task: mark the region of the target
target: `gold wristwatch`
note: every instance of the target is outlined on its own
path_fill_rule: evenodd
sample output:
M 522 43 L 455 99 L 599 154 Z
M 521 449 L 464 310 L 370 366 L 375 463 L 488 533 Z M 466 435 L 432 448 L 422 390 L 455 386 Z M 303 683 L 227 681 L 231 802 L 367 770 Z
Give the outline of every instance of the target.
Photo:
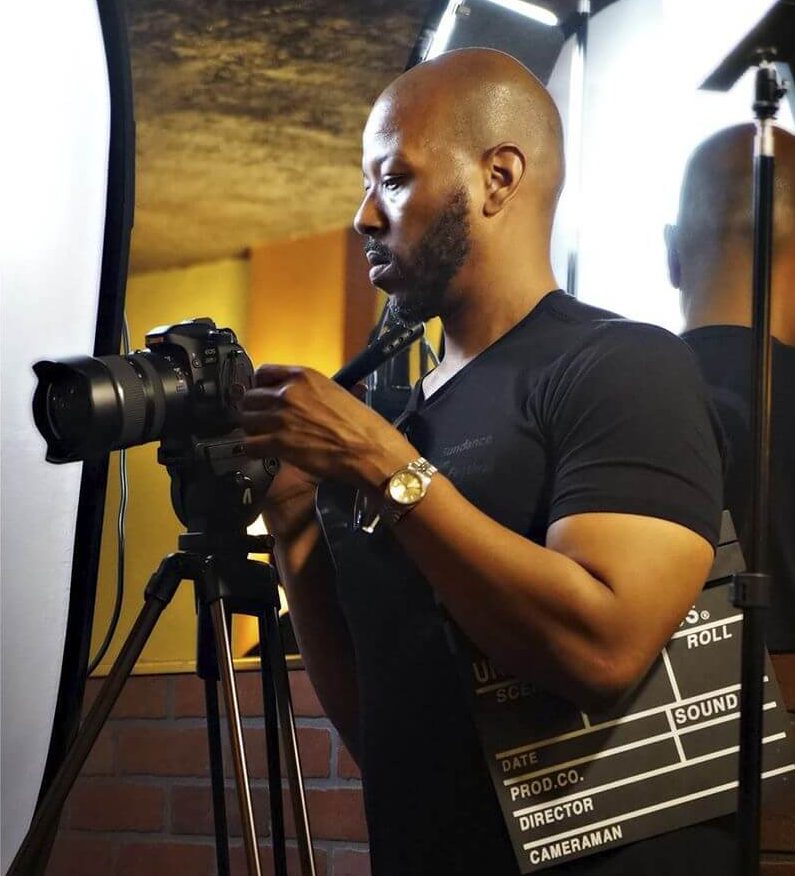
M 371 535 L 382 519 L 390 524 L 395 524 L 409 511 L 417 505 L 426 494 L 433 475 L 438 469 L 421 456 L 406 465 L 401 467 L 391 474 L 387 481 L 384 494 L 384 500 L 377 514 L 360 528 Z
M 433 476 L 438 469 L 423 457 L 419 457 L 406 465 L 399 468 L 389 477 L 385 489 L 385 498 L 379 516 L 390 524 L 395 524 L 422 500 L 426 494 Z

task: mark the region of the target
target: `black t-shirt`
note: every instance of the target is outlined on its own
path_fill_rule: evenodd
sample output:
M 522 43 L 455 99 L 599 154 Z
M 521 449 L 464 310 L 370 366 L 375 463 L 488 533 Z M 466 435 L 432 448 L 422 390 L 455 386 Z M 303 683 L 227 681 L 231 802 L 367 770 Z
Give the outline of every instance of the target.
M 468 500 L 501 524 L 541 544 L 552 521 L 582 511 L 610 511 L 649 515 L 679 522 L 716 543 L 721 506 L 721 470 L 716 438 L 705 401 L 706 391 L 692 356 L 680 339 L 659 328 L 627 322 L 556 291 L 546 296 L 521 322 L 462 369 L 425 403 L 417 390 L 401 423 L 413 445 L 445 474 Z M 350 530 L 337 540 L 338 594 L 353 638 L 360 694 L 361 756 L 374 876 L 515 876 L 518 871 L 431 588 L 384 525 L 371 534 Z M 714 822 L 564 865 L 549 872 L 579 874 L 624 874 L 703 873 L 707 862 L 731 873 L 734 850 L 726 831 Z
M 795 348 L 773 338 L 772 349 L 770 480 L 770 572 L 772 576 L 771 606 L 767 614 L 767 646 L 774 651 L 795 651 Z M 709 385 L 729 446 L 725 496 L 747 556 L 749 518 L 751 503 L 751 471 L 753 463 L 751 404 L 753 385 L 752 334 L 750 329 L 738 326 L 719 325 L 700 328 L 684 333 L 683 337 L 694 351 Z

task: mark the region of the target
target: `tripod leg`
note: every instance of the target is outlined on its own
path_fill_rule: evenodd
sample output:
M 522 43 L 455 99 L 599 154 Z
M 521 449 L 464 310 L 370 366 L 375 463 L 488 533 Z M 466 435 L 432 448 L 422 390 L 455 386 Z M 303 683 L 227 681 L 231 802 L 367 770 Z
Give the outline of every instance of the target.
M 218 598 L 210 606 L 222 687 L 224 694 L 242 826 L 249 876 L 261 876 L 261 870 L 248 774 L 240 715 L 226 617 L 223 600 Z
M 65 801 L 103 726 L 150 635 L 160 615 L 168 603 L 160 598 L 152 596 L 147 598 L 92 707 L 84 720 L 74 741 L 34 815 L 30 828 L 6 876 L 31 876 L 35 873 L 34 866 L 42 842 L 46 842 L 49 831 L 59 817 Z
M 279 757 L 279 714 L 269 653 L 265 644 L 268 636 L 265 615 L 258 617 L 259 626 L 261 665 L 261 678 L 263 695 L 269 782 L 269 792 L 274 863 L 275 876 L 286 876 L 287 870 L 281 774 L 281 767 Z
M 211 779 L 217 870 L 217 876 L 230 876 L 229 840 L 225 795 L 222 746 L 218 692 L 218 661 L 214 645 L 211 619 L 208 613 L 207 605 L 200 601 L 198 607 L 197 672 L 204 682 L 205 694 L 205 713 L 207 725 L 209 759 Z
M 316 872 L 312 849 L 310 829 L 301 769 L 297 737 L 292 707 L 287 669 L 278 626 L 278 608 L 274 606 L 266 610 L 263 616 L 266 628 L 265 642 L 267 647 L 268 659 L 278 706 L 278 715 L 285 761 L 293 808 L 302 876 L 316 876 Z

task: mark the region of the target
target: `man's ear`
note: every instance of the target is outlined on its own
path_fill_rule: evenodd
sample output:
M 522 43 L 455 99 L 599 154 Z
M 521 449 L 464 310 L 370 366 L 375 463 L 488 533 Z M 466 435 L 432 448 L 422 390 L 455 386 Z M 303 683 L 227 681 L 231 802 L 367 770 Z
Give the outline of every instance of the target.
M 520 147 L 512 143 L 503 143 L 488 151 L 484 157 L 484 166 L 486 186 L 485 198 L 483 210 L 486 216 L 494 215 L 501 211 L 515 193 L 525 171 L 526 165 L 526 158 Z
M 666 224 L 664 230 L 664 236 L 667 253 L 667 262 L 669 279 L 673 287 L 679 289 L 681 285 L 681 266 L 678 241 L 678 229 L 676 225 Z

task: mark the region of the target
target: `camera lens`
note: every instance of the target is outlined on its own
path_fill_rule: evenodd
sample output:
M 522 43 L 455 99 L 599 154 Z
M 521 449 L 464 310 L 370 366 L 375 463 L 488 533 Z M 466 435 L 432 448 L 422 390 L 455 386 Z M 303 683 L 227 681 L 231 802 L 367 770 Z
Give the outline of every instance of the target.
M 163 442 L 162 453 L 171 458 L 187 449 L 193 453 L 193 443 L 234 431 L 238 425 L 237 407 L 243 390 L 252 385 L 252 363 L 230 329 L 218 329 L 210 318 L 202 317 L 152 329 L 146 336 L 147 348 L 122 356 L 83 357 L 34 363 L 33 369 L 39 381 L 33 397 L 33 420 L 47 443 L 47 460 L 56 463 L 100 459 L 112 450 L 141 445 L 159 438 Z
M 90 395 L 85 392 L 85 381 L 78 375 L 71 375 L 47 387 L 46 406 L 47 420 L 54 435 L 58 440 L 67 444 L 79 440 L 85 430 L 85 423 L 89 421 L 92 411 Z
M 112 450 L 139 445 L 159 438 L 167 425 L 178 432 L 189 397 L 188 379 L 183 371 L 166 356 L 143 351 L 124 356 L 81 357 L 54 362 L 43 361 L 35 364 L 33 369 L 40 380 L 32 401 L 35 424 L 47 442 L 47 459 L 53 462 L 99 459 Z

